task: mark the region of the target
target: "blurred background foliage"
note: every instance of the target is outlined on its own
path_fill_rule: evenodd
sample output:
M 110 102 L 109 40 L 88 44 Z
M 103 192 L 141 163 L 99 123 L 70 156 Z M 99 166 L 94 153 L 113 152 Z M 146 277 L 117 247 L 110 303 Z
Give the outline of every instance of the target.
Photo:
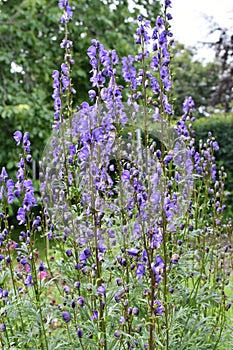
M 63 50 L 59 44 L 65 35 L 59 22 L 61 12 L 57 5 L 57 1 L 45 0 L 0 0 L 0 126 L 1 130 L 0 147 L 0 166 L 6 166 L 10 175 L 15 169 L 18 159 L 12 134 L 16 130 L 29 131 L 32 143 L 32 154 L 34 159 L 39 160 L 51 131 L 53 117 L 52 82 L 51 75 L 54 69 L 58 69 L 63 61 Z M 215 28 L 219 33 L 219 40 L 211 45 L 216 50 L 216 61 L 205 64 L 195 59 L 195 49 L 186 47 L 182 44 L 176 43 L 172 56 L 172 69 L 174 89 L 172 95 L 174 103 L 175 117 L 179 117 L 182 113 L 182 106 L 184 98 L 191 95 L 196 103 L 196 117 L 201 119 L 197 121 L 196 128 L 198 138 L 207 136 L 209 129 L 213 132 L 220 144 L 219 162 L 229 171 L 229 179 L 232 179 L 233 168 L 232 163 L 232 155 L 233 143 L 231 135 L 232 131 L 232 97 L 233 91 L 232 64 L 233 36 L 225 29 Z M 143 12 L 153 25 L 157 16 L 161 10 L 161 2 L 150 0 L 74 0 L 70 2 L 73 7 L 73 21 L 70 27 L 70 39 L 74 42 L 73 55 L 75 62 L 73 74 L 73 82 L 77 90 L 75 104 L 88 99 L 87 92 L 90 88 L 89 77 L 90 66 L 86 51 L 94 37 L 99 40 L 109 49 L 115 48 L 120 58 L 125 55 L 136 53 L 137 48 L 134 44 L 134 35 L 137 25 L 137 17 L 143 7 Z M 232 180 L 229 180 L 231 189 L 233 188 Z

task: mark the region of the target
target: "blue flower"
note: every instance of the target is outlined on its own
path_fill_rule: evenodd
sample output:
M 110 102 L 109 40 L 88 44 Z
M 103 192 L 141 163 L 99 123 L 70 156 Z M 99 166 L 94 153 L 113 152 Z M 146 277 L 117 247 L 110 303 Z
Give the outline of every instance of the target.
M 81 252 L 79 256 L 79 260 L 82 261 L 86 261 L 86 259 L 87 259 L 91 256 L 91 252 L 89 248 L 85 248 L 84 251 Z
M 25 132 L 23 136 L 23 146 L 26 152 L 29 153 L 30 153 L 30 145 L 31 143 L 29 139 L 28 140 L 29 136 L 29 132 Z
M 161 302 L 162 301 L 156 300 L 155 299 L 154 304 L 157 306 L 154 310 L 155 314 L 158 315 L 162 315 L 164 312 L 164 307 Z
M 22 132 L 20 131 L 15 131 L 15 133 L 13 135 L 14 138 L 17 143 L 16 145 L 19 146 L 20 143 L 22 139 Z
M 89 90 L 88 92 L 90 101 L 93 101 L 95 99 L 96 95 L 96 94 L 95 90 Z
M 62 316 L 64 321 L 67 323 L 71 320 L 71 316 L 69 312 L 65 311 L 63 313 L 62 311 Z
M 0 325 L 0 329 L 3 333 L 6 329 L 6 327 L 4 323 L 3 323 L 1 324 Z
M 30 192 L 26 192 L 25 195 L 23 202 L 23 208 L 28 211 L 29 211 L 31 207 L 36 205 L 36 201 L 34 195 L 34 194 L 31 190 Z
M 104 296 L 106 295 L 106 289 L 105 285 L 102 285 L 98 287 L 96 293 L 97 291 L 97 294 Z
M 92 310 L 92 314 L 93 313 L 91 317 L 90 316 L 91 320 L 97 320 L 98 318 L 98 311 L 94 310 Z
M 138 255 L 139 251 L 138 249 L 134 248 L 129 248 L 131 249 L 126 249 L 126 251 L 129 255 L 133 257 Z
M 62 63 L 61 66 L 62 73 L 66 75 L 69 75 L 69 69 L 67 65 L 68 64 Z
M 67 251 L 66 249 L 66 253 L 67 257 L 71 257 L 73 255 L 72 251 L 68 249 Z
M 26 216 L 25 209 L 23 208 L 19 208 L 17 214 L 17 216 L 16 217 L 19 222 L 19 225 L 25 224 L 26 220 Z
M 39 272 L 44 271 L 45 271 L 45 268 L 42 261 L 40 261 L 38 269 Z
M 85 305 L 85 301 L 84 297 L 80 296 L 77 298 L 77 302 L 80 307 L 83 307 Z
M 33 282 L 32 281 L 32 277 L 30 273 L 24 281 L 25 286 L 27 287 L 32 286 Z
M 145 266 L 142 264 L 137 264 L 136 274 L 138 278 L 139 279 L 140 279 L 144 276 L 145 272 Z
M 171 4 L 171 0 L 165 0 L 165 7 L 172 7 Z
M 124 181 L 129 181 L 130 179 L 130 172 L 127 170 L 123 170 L 121 177 L 121 180 Z
M 82 338 L 83 336 L 83 332 L 80 327 L 79 329 L 78 327 L 77 332 L 77 334 L 78 338 Z

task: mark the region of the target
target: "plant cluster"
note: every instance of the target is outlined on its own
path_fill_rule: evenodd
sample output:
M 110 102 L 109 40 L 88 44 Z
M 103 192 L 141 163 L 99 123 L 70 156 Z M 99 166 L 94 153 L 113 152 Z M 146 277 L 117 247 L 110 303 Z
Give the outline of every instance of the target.
M 89 101 L 76 106 L 73 102 L 76 91 L 72 80 L 73 60 L 68 28 L 73 14 L 72 8 L 67 0 L 59 0 L 59 8 L 63 11 L 61 19 L 65 34 L 61 44 L 65 54 L 60 69 L 53 72 L 53 88 L 54 112 L 53 133 L 42 156 L 40 168 L 40 196 L 36 196 L 30 176 L 31 154 L 29 132 L 15 131 L 14 138 L 21 150 L 16 179 L 10 179 L 4 167 L 0 175 L 0 223 L 1 227 L 0 242 L 1 286 L 0 292 L 1 312 L 1 349 L 137 349 L 231 349 L 232 329 L 228 321 L 231 303 L 229 286 L 232 266 L 231 223 L 223 220 L 225 207 L 225 175 L 224 168 L 216 169 L 215 154 L 220 147 L 212 134 L 196 150 L 192 114 L 194 103 L 191 96 L 184 101 L 182 117 L 172 126 L 173 107 L 170 98 L 172 85 L 170 67 L 172 41 L 170 0 L 164 0 L 163 16 L 158 16 L 154 27 L 140 15 L 135 38 L 139 53 L 119 59 L 116 50 L 106 50 L 103 44 L 94 39 L 87 51 L 91 67 Z M 18 207 L 16 218 L 20 233 L 16 241 L 11 237 L 16 229 L 11 222 L 11 207 L 17 201 Z M 44 240 L 44 252 L 37 250 L 38 239 Z M 122 71 L 124 82 L 119 86 L 118 71 Z
M 220 113 L 212 116 L 209 118 L 200 118 L 196 120 L 193 126 L 195 131 L 196 144 L 198 145 L 199 141 L 204 139 L 206 134 L 210 131 L 215 135 L 215 137 L 218 141 L 220 148 L 216 155 L 216 161 L 219 168 L 224 165 L 224 167 L 227 173 L 227 177 L 225 185 L 228 192 L 232 193 L 233 189 L 233 156 L 232 149 L 233 151 L 232 143 L 233 121 L 233 114 L 231 113 L 224 115 Z M 226 212 L 228 216 L 232 216 L 233 209 L 232 208 L 232 200 L 230 196 L 226 203 L 228 207 Z

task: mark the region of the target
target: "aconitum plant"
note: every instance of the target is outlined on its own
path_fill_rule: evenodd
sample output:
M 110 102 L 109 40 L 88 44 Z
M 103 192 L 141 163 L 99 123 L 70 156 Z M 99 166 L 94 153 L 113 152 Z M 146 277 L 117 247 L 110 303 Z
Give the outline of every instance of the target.
M 198 149 L 195 148 L 195 135 L 192 129 L 194 102 L 190 96 L 183 103 L 183 114 L 179 119 L 174 115 L 172 103 L 172 82 L 170 65 L 174 43 L 170 23 L 172 17 L 169 11 L 172 1 L 164 1 L 163 13 L 154 23 L 139 16 L 135 39 L 139 53 L 120 58 L 114 48 L 108 50 L 96 39 L 91 39 L 87 54 L 90 60 L 90 81 L 89 100 L 75 106 L 72 98 L 79 90 L 72 82 L 72 70 L 76 69 L 72 56 L 72 44 L 68 29 L 72 22 L 73 9 L 69 2 L 59 0 L 58 5 L 62 12 L 61 21 L 65 34 L 60 46 L 66 51 L 60 68 L 51 73 L 52 79 L 54 110 L 53 132 L 42 155 L 40 165 L 40 194 L 33 189 L 35 185 L 30 178 L 30 134 L 16 131 L 13 136 L 20 151 L 18 169 L 15 179 L 9 179 L 6 169 L 2 169 L 0 176 L 0 219 L 1 309 L 0 332 L 2 349 L 91 349 L 95 350 L 152 349 L 174 350 L 181 349 L 230 349 L 233 341 L 229 314 L 231 305 L 230 282 L 232 266 L 231 223 L 223 219 L 226 175 L 223 167 L 218 169 L 214 158 L 220 146 L 210 132 L 206 141 L 201 141 Z M 12 218 L 14 207 L 18 207 L 16 217 Z M 38 241 L 42 241 L 43 247 L 38 250 Z

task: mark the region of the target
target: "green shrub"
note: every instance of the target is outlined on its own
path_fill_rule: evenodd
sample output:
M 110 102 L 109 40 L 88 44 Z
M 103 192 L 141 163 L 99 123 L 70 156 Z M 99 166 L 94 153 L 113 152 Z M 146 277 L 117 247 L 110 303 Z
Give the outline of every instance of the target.
M 196 120 L 194 124 L 194 129 L 196 134 L 196 138 L 197 146 L 200 139 L 206 140 L 206 139 L 210 130 L 218 143 L 220 148 L 218 152 L 215 153 L 216 158 L 219 168 L 223 165 L 227 173 L 226 190 L 232 194 L 228 201 L 228 206 L 233 214 L 233 205 L 232 201 L 233 189 L 233 113 L 224 114 L 220 114 L 216 114 L 209 117 L 203 117 Z

